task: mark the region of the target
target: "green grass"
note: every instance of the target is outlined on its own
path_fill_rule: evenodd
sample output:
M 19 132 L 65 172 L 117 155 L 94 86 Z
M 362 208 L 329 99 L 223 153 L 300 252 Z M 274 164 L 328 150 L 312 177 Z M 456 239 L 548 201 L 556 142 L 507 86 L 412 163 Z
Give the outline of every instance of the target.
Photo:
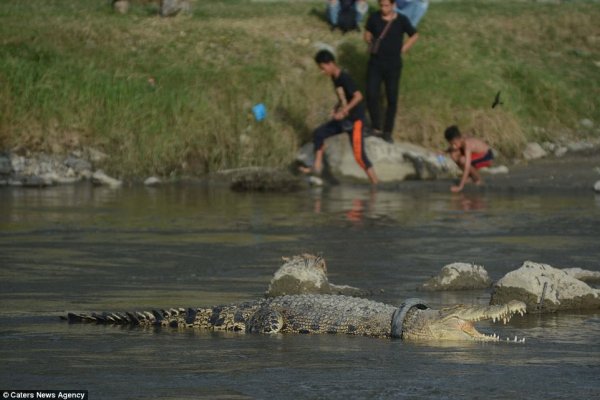
M 312 60 L 318 41 L 336 46 L 339 59 L 363 88 L 367 56 L 360 34 L 331 32 L 316 11 L 322 12 L 323 2 L 261 2 L 226 0 L 192 1 L 192 14 L 163 19 L 156 16 L 156 3 L 134 0 L 127 16 L 113 13 L 107 0 L 0 0 L 0 148 L 24 148 L 62 153 L 85 145 L 98 148 L 111 155 L 109 169 L 125 176 L 201 174 L 223 168 L 254 165 L 279 166 L 289 163 L 299 145 L 310 139 L 312 129 L 324 121 L 334 100 L 330 82 L 320 74 Z M 443 128 L 457 122 L 464 131 L 484 137 L 506 156 L 515 156 L 527 140 L 551 140 L 566 133 L 576 134 L 580 118 L 589 118 L 600 124 L 600 66 L 600 37 L 596 22 L 600 20 L 600 4 L 593 2 L 571 2 L 559 5 L 512 1 L 502 2 L 466 1 L 433 3 L 419 28 L 422 37 L 405 59 L 395 137 L 435 148 L 443 145 Z M 269 116 L 259 123 L 251 117 L 252 105 L 265 102 Z M 490 107 L 496 91 L 502 90 L 504 104 L 493 111 Z M 544 138 L 534 133 L 534 127 L 545 127 Z

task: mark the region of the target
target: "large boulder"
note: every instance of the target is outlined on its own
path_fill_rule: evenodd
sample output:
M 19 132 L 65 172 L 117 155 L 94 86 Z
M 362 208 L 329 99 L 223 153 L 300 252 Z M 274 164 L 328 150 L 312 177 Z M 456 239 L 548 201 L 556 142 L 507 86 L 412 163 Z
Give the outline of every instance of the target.
M 466 263 L 456 262 L 443 267 L 439 275 L 433 277 L 424 283 L 420 288 L 421 290 L 430 291 L 472 290 L 473 289 L 484 289 L 490 287 L 492 282 L 487 272 L 483 266 L 476 265 L 472 263 Z
M 490 304 L 504 304 L 511 300 L 519 300 L 526 303 L 528 312 L 552 312 L 560 310 L 587 309 L 600 309 L 600 291 L 591 287 L 582 281 L 575 278 L 565 271 L 553 267 L 549 265 L 526 261 L 520 268 L 507 274 L 495 283 Z
M 365 142 L 365 151 L 372 163 L 380 181 L 385 182 L 402 181 L 408 179 L 434 179 L 441 174 L 453 173 L 456 166 L 446 158 L 424 148 L 410 143 L 398 142 L 391 144 L 377 137 L 366 137 Z M 327 139 L 325 143 L 325 160 L 332 175 L 337 179 L 367 180 L 366 174 L 355 161 L 352 148 L 346 134 L 340 134 Z M 297 161 L 307 166 L 312 166 L 314 161 L 314 148 L 312 143 L 308 143 L 301 148 L 296 157 Z
M 284 263 L 275 273 L 265 294 L 266 297 L 274 297 L 286 295 L 305 294 L 339 294 L 351 296 L 367 296 L 370 292 L 346 285 L 335 285 L 329 282 L 327 275 L 327 269 L 325 261 L 322 257 L 309 254 L 302 254 L 290 258 L 284 257 L 283 259 Z

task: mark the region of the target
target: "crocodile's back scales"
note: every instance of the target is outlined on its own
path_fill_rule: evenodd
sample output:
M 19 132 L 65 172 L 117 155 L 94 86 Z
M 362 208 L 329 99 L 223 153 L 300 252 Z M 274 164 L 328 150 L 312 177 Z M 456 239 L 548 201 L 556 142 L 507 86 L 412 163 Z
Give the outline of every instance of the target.
M 301 296 L 285 296 L 272 299 L 270 308 L 279 311 L 284 318 L 283 332 L 314 333 L 345 333 L 372 336 L 389 336 L 391 327 L 391 317 L 396 307 L 365 299 L 342 296 L 329 295 L 319 296 L 305 295 Z

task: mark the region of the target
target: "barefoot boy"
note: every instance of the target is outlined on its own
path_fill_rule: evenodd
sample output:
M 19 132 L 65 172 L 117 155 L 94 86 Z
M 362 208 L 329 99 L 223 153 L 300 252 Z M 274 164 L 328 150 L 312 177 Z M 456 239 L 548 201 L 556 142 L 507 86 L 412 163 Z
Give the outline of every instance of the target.
M 476 138 L 462 136 L 457 126 L 454 125 L 449 127 L 445 131 L 445 137 L 449 144 L 448 152 L 452 158 L 463 171 L 462 177 L 460 183 L 451 187 L 451 192 L 460 192 L 464 187 L 469 177 L 470 177 L 476 185 L 482 185 L 482 179 L 477 169 L 490 166 L 493 159 L 493 154 L 488 144 L 481 140 Z
M 338 102 L 331 113 L 331 120 L 317 128 L 314 132 L 313 137 L 315 152 L 315 159 L 312 172 L 319 174 L 322 170 L 324 147 L 324 142 L 327 138 L 344 132 L 348 133 L 356 162 L 365 172 L 373 185 L 377 184 L 378 180 L 372 165 L 365 152 L 363 130 L 365 115 L 365 109 L 363 101 L 363 96 L 348 73 L 344 71 L 337 65 L 333 54 L 327 50 L 320 50 L 315 57 L 315 61 L 324 74 L 331 77 L 338 98 Z M 312 171 L 309 169 L 302 169 L 305 174 Z

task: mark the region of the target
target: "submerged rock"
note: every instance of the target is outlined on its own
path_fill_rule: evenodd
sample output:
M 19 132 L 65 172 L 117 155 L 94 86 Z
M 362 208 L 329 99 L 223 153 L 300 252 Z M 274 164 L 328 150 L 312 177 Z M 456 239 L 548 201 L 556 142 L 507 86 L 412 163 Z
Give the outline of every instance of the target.
M 600 180 L 598 180 L 594 185 L 594 190 L 599 193 L 600 193 Z
M 289 170 L 265 167 L 248 167 L 242 168 L 219 171 L 216 175 L 225 179 L 229 179 L 231 190 L 238 191 L 289 192 L 299 190 L 309 186 L 301 177 L 292 174 Z
M 325 261 L 322 257 L 316 256 L 309 254 L 302 254 L 290 258 L 284 257 L 283 259 L 284 263 L 275 273 L 265 294 L 266 297 L 273 297 L 286 295 L 305 294 L 341 294 L 351 296 L 368 296 L 369 292 L 353 287 L 345 285 L 335 285 L 329 282 L 327 275 L 327 269 Z
M 552 312 L 560 310 L 587 309 L 600 309 L 600 291 L 591 287 L 563 270 L 555 268 L 549 265 L 526 261 L 520 268 L 507 274 L 495 284 L 490 303 L 495 304 L 503 304 L 511 300 L 520 300 L 527 304 L 528 312 Z
M 461 290 L 481 289 L 490 287 L 492 282 L 485 268 L 478 265 L 458 262 L 444 266 L 439 275 L 431 278 L 420 287 L 421 290 L 430 291 Z

